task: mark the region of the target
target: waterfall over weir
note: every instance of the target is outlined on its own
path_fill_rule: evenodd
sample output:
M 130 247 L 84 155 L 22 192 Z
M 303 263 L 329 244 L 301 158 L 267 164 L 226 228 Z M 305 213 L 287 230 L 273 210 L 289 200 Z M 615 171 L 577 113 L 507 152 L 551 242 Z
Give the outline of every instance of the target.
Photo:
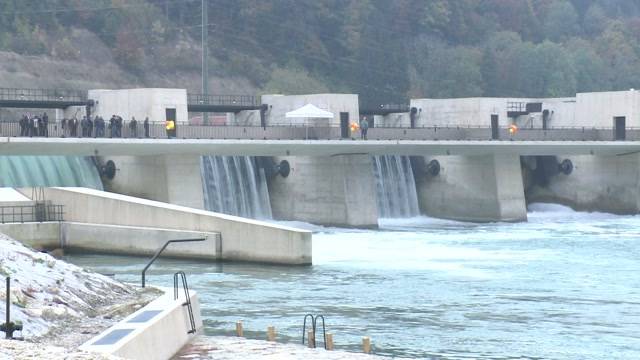
M 374 175 L 376 180 L 378 213 L 380 218 L 393 218 L 414 217 L 419 215 L 419 209 L 418 205 L 415 181 L 409 157 L 405 156 L 387 155 L 373 156 Z
M 34 187 L 39 186 L 48 187 L 52 186 L 69 187 L 84 187 L 103 190 L 103 186 L 97 169 L 90 157 L 68 156 L 0 156 L 0 187 Z
M 266 179 L 264 171 L 258 167 L 254 157 L 244 156 L 202 156 L 201 161 L 201 169 L 203 184 L 204 203 L 206 210 L 250 218 L 271 219 L 272 215 Z

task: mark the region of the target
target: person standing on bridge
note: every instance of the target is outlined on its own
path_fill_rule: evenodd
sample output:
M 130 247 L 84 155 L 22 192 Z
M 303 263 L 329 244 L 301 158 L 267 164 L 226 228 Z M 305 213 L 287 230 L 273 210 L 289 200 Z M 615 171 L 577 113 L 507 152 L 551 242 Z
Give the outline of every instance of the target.
M 144 134 L 145 138 L 149 138 L 149 119 L 147 115 L 143 123 L 144 130 Z
M 47 137 L 48 137 L 48 127 L 49 121 L 47 113 L 45 112 L 42 117 L 42 126 L 43 124 L 42 131 L 42 136 Z
M 77 132 L 78 122 L 77 118 L 74 115 L 74 117 L 70 119 L 68 125 L 70 133 L 70 137 L 75 137 L 77 136 Z
M 31 118 L 30 123 L 30 137 L 38 136 L 38 126 L 39 118 L 36 116 L 35 116 Z
M 367 140 L 367 132 L 369 127 L 369 123 L 366 117 L 364 117 L 360 124 L 361 134 L 361 139 L 366 140 Z
M 61 137 L 66 137 L 66 132 L 65 134 L 67 127 L 67 122 L 66 118 L 63 118 L 61 122 L 61 125 L 62 133 Z
M 36 135 L 40 137 L 44 136 L 44 130 L 43 121 L 41 117 L 37 115 L 36 114 L 37 124 L 38 130 Z
M 116 123 L 117 137 L 122 138 L 122 134 L 123 122 L 124 122 L 122 117 L 121 116 L 117 116 L 116 119 Z
M 20 131 L 20 136 L 23 137 L 28 136 L 28 126 L 29 120 L 26 114 L 23 114 L 23 115 L 19 121 Z
M 92 116 L 88 116 L 87 119 L 87 137 L 92 137 L 94 132 L 94 122 L 91 117 Z
M 87 137 L 87 127 L 88 129 L 87 117 L 85 116 L 84 115 L 80 123 L 81 131 L 81 137 Z
M 132 118 L 130 122 L 129 123 L 130 137 L 133 138 L 137 138 L 137 122 L 134 116 L 132 116 Z
M 96 116 L 94 123 L 95 127 L 95 137 L 104 137 L 104 132 L 105 124 L 104 119 L 100 116 Z

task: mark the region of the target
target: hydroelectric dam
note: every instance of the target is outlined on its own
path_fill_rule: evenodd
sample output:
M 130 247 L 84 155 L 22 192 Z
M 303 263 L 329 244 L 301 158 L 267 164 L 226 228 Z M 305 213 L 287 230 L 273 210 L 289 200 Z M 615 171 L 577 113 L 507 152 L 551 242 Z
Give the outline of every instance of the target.
M 48 163 L 38 156 L 78 157 L 100 180 L 93 188 L 107 192 L 55 189 L 45 191 L 48 200 L 64 203 L 74 220 L 91 223 L 102 221 L 96 212 L 129 209 L 124 219 L 112 215 L 107 225 L 152 227 L 156 212 L 142 213 L 141 203 L 157 208 L 178 206 L 155 221 L 176 229 L 222 233 L 222 245 L 213 245 L 221 258 L 286 263 L 311 263 L 310 233 L 244 218 L 301 221 L 328 226 L 374 228 L 380 218 L 428 216 L 474 222 L 527 221 L 527 203 L 540 201 L 564 204 L 576 209 L 631 214 L 640 212 L 640 135 L 640 95 L 635 91 L 578 94 L 573 98 L 530 99 L 520 98 L 412 99 L 406 107 L 361 107 L 355 94 L 265 95 L 245 107 L 225 108 L 223 103 L 207 110 L 208 97 L 196 108 L 183 89 L 89 90 L 87 106 L 65 105 L 48 125 L 48 137 L 20 137 L 19 123 L 0 122 L 0 164 L 9 164 L 1 179 L 4 187 L 61 186 L 84 186 L 37 174 L 72 171 L 33 165 L 33 161 Z M 61 123 L 79 113 L 86 117 L 106 117 L 117 114 L 126 120 L 121 136 L 71 135 Z M 231 231 L 222 231 L 222 221 L 204 226 L 202 221 L 215 213 L 216 218 L 241 222 Z M 302 117 L 289 117 L 290 113 L 311 104 L 323 111 Z M 203 124 L 189 112 L 214 110 L 210 124 Z M 184 225 L 173 221 L 181 216 L 190 217 L 198 216 Z M 263 241 L 262 227 L 269 230 L 274 242 Z M 31 178 L 14 175 L 25 172 L 19 166 L 28 166 Z M 260 250 L 261 256 L 246 250 L 250 247 Z M 143 129 L 140 119 L 151 118 Z M 360 128 L 366 119 L 367 133 Z M 249 222 L 256 227 L 247 231 Z

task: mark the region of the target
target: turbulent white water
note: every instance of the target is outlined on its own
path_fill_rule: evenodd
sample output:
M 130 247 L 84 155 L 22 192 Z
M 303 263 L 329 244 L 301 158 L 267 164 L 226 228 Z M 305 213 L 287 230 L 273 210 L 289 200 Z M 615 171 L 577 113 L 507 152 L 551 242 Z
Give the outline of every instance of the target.
M 158 285 L 171 284 L 171 273 L 181 269 L 187 272 L 190 286 L 199 292 L 207 334 L 216 335 L 232 334 L 236 320 L 243 319 L 248 337 L 264 338 L 267 326 L 276 326 L 280 341 L 299 343 L 305 313 L 323 314 L 340 350 L 359 351 L 362 336 L 371 336 L 376 354 L 402 357 L 440 359 L 640 359 L 640 262 L 640 216 L 618 216 L 609 214 L 576 212 L 556 205 L 534 204 L 529 207 L 528 223 L 500 223 L 474 224 L 420 217 L 380 221 L 380 230 L 359 230 L 309 226 L 313 231 L 313 267 L 270 266 L 257 264 L 211 263 L 169 260 L 157 263 L 148 278 Z M 137 281 L 146 259 L 82 256 L 71 260 L 103 272 L 114 272 L 118 279 Z
M 203 189 L 205 208 L 211 211 L 251 218 L 266 219 L 272 219 L 271 208 L 265 174 L 263 170 L 258 168 L 253 157 L 245 156 L 202 156 L 201 161 L 201 173 L 203 181 Z
M 378 213 L 380 218 L 399 218 L 414 217 L 419 215 L 419 210 L 417 198 L 415 181 L 409 157 L 405 156 L 388 155 L 372 156 L 374 173 L 376 181 Z

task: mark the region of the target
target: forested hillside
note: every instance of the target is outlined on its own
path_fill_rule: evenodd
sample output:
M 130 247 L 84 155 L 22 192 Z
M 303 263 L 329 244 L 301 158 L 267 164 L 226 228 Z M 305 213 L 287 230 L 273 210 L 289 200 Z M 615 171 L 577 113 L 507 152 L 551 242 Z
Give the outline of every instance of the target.
M 227 79 L 245 84 L 235 88 L 266 92 L 296 93 L 329 91 L 336 92 L 357 92 L 370 101 L 398 101 L 410 97 L 512 96 L 571 96 L 577 92 L 640 88 L 640 0 L 208 0 L 211 90 L 226 90 L 215 81 Z M 114 62 L 130 83 L 152 86 L 172 84 L 193 89 L 198 89 L 197 75 L 200 69 L 201 0 L 0 0 L 0 50 L 26 55 L 36 55 L 67 62 Z M 174 78 L 178 72 L 190 76 Z

